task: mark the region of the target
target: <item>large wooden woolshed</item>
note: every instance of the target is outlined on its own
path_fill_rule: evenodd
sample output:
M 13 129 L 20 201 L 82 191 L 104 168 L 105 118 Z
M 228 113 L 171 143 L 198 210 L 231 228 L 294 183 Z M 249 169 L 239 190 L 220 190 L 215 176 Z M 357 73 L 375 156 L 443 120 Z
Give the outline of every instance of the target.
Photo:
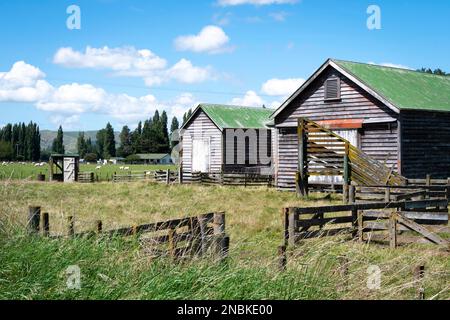
M 272 140 L 271 129 L 266 126 L 273 111 L 271 109 L 251 107 L 210 104 L 200 104 L 193 112 L 191 116 L 181 128 L 182 161 L 181 165 L 184 177 L 193 172 L 212 173 L 224 173 L 243 172 L 250 169 L 260 172 L 271 167 Z M 227 132 L 235 132 L 240 129 L 245 133 L 250 133 L 250 130 L 257 135 L 257 144 L 249 145 L 249 139 L 245 139 L 245 161 L 237 161 L 237 138 L 227 139 Z M 258 154 L 266 150 L 271 163 L 262 162 Z M 226 159 L 231 151 L 235 160 L 231 163 Z M 256 163 L 250 159 L 257 159 Z M 252 156 L 257 153 L 256 157 Z
M 276 182 L 279 189 L 295 189 L 295 175 L 298 170 L 298 147 L 297 124 L 299 118 L 304 118 L 317 122 L 347 139 L 352 144 L 370 156 L 392 167 L 399 173 L 408 178 L 424 178 L 428 173 L 437 178 L 450 178 L 450 77 L 441 76 L 397 68 L 329 59 L 289 98 L 272 115 L 277 137 L 277 150 L 275 158 Z

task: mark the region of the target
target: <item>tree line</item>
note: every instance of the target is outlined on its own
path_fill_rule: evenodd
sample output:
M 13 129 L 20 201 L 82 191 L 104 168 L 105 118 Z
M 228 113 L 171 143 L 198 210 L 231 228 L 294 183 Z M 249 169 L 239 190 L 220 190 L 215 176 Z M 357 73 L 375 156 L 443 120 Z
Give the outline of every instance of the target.
M 41 157 L 40 140 L 40 135 L 39 126 L 35 123 L 31 122 L 27 125 L 24 123 L 10 124 L 12 123 L 7 124 L 0 129 L 0 160 L 7 161 L 39 161 Z
M 114 129 L 109 122 L 105 128 L 98 131 L 96 137 L 95 144 L 91 139 L 86 137 L 84 132 L 80 132 L 77 141 L 77 150 L 81 158 L 83 158 L 87 161 L 93 161 L 97 159 L 109 159 L 115 157 L 131 158 L 137 154 L 146 153 L 170 153 L 172 147 L 170 141 L 170 136 L 175 130 L 179 129 L 179 123 L 177 118 L 173 117 L 169 132 L 167 112 L 163 111 L 161 115 L 157 109 L 153 116 L 148 119 L 139 122 L 135 130 L 131 130 L 126 124 L 121 130 L 119 137 L 119 144 L 117 148 L 115 138 Z

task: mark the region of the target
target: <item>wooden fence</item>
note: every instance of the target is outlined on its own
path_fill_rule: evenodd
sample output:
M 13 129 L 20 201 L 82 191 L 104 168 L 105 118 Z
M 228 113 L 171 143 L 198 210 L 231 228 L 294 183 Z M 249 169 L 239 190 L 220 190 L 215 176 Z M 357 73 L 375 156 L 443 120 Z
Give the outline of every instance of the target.
M 255 187 L 262 186 L 273 187 L 274 180 L 272 175 L 264 175 L 252 173 L 213 173 L 187 172 L 183 172 L 183 183 L 211 185 L 239 186 L 250 187 Z
M 95 181 L 95 177 L 94 172 L 80 172 L 79 174 L 78 172 L 77 182 L 82 183 L 94 183 Z
M 366 203 L 320 207 L 298 208 L 283 208 L 284 246 L 295 245 L 300 241 L 313 238 L 349 234 L 363 241 L 367 239 L 366 234 L 370 234 L 369 239 L 375 239 L 374 233 L 380 231 L 389 231 L 388 238 L 392 247 L 397 247 L 398 231 L 413 231 L 428 241 L 436 244 L 448 246 L 449 242 L 443 239 L 433 232 L 435 226 L 442 225 L 448 226 L 448 199 L 436 199 L 432 200 L 409 201 L 378 203 Z M 441 230 L 448 231 L 447 227 Z
M 169 184 L 179 182 L 179 176 L 178 172 L 173 170 L 168 169 L 166 170 L 149 171 L 137 172 L 131 172 L 119 173 L 115 172 L 112 177 L 112 181 L 116 183 L 123 182 L 151 181 Z
M 201 257 L 211 254 L 215 255 L 221 260 L 227 258 L 229 247 L 229 237 L 226 233 L 225 226 L 225 213 L 209 213 L 198 216 L 165 221 L 111 230 L 103 231 L 103 224 L 101 220 L 95 222 L 95 230 L 86 232 L 77 233 L 75 230 L 75 221 L 73 216 L 68 217 L 67 226 L 67 233 L 65 236 L 59 235 L 50 236 L 50 222 L 48 213 L 41 214 L 41 207 L 29 207 L 27 229 L 30 234 L 39 234 L 41 231 L 43 236 L 59 239 L 66 237 L 90 237 L 94 236 L 111 237 L 121 236 L 125 237 L 130 236 L 137 236 L 145 252 L 153 257 L 169 256 L 175 259 L 197 257 Z

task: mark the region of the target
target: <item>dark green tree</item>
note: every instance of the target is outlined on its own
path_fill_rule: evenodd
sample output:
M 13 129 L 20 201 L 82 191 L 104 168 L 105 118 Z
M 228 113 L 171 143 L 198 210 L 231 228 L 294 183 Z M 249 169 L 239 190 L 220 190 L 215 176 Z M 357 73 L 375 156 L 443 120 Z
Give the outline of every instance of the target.
M 52 152 L 59 154 L 63 154 L 65 153 L 65 149 L 63 141 L 63 130 L 61 125 L 58 130 L 56 138 L 53 140 L 52 147 Z M 19 139 L 20 141 L 20 136 Z
M 85 138 L 85 134 L 84 132 L 80 132 L 77 139 L 77 149 L 78 153 L 81 158 L 84 158 L 87 153 L 88 153 L 86 140 Z
M 118 156 L 123 157 L 125 158 L 133 153 L 132 138 L 132 134 L 128 126 L 124 126 L 121 132 L 119 137 L 120 139 L 120 145 L 117 151 Z
M 114 130 L 111 124 L 108 122 L 105 129 L 104 151 L 103 155 L 105 159 L 109 159 L 116 156 L 116 144 Z

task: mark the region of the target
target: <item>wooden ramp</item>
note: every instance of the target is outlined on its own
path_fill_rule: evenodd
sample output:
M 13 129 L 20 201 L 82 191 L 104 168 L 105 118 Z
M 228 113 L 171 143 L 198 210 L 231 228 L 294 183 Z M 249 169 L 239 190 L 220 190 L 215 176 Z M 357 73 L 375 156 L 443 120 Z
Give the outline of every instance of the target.
M 308 179 L 312 176 L 328 176 L 332 177 L 339 176 L 343 177 L 344 185 L 356 184 L 362 186 L 401 186 L 406 184 L 407 179 L 395 172 L 394 167 L 390 167 L 377 160 L 372 158 L 353 145 L 348 141 L 317 123 L 301 117 L 298 122 L 299 152 L 299 170 L 296 181 L 297 189 L 298 193 L 302 195 L 308 195 Z

